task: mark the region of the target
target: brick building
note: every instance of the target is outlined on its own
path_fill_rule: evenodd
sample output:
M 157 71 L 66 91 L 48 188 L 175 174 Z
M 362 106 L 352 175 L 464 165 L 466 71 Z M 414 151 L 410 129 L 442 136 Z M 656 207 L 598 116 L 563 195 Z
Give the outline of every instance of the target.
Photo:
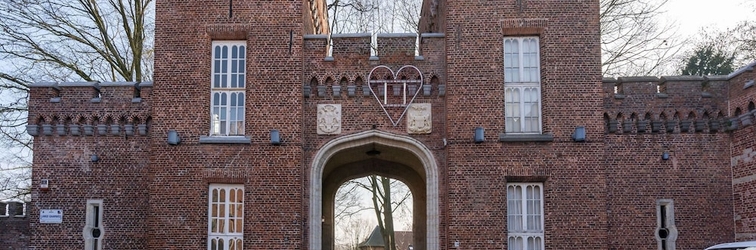
M 419 34 L 378 34 L 374 43 L 370 34 L 344 34 L 324 36 L 323 6 L 319 2 L 170 0 L 156 2 L 156 51 L 154 83 L 36 83 L 31 88 L 28 132 L 34 136 L 33 190 L 28 209 L 31 232 L 29 248 L 46 249 L 331 249 L 333 245 L 333 196 L 340 184 L 352 178 L 377 173 L 404 181 L 413 193 L 413 249 L 700 249 L 720 242 L 756 238 L 754 139 L 754 63 L 728 76 L 601 79 L 598 1 L 458 1 L 428 0 L 423 3 Z

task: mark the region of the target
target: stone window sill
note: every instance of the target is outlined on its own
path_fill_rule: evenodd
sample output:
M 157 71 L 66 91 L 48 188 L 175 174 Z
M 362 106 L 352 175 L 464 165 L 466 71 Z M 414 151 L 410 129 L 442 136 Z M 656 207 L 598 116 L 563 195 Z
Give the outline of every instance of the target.
M 502 133 L 499 137 L 499 142 L 552 142 L 554 139 L 553 135 L 549 134 L 510 134 Z
M 245 136 L 200 136 L 199 141 L 200 144 L 249 144 L 251 143 L 251 139 L 249 137 Z

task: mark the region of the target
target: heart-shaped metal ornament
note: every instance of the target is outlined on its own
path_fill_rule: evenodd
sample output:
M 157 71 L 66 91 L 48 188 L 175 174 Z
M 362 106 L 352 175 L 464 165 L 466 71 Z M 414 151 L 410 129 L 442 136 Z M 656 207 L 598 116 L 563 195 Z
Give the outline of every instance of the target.
M 383 110 L 395 128 L 407 112 L 407 110 L 421 90 L 424 83 L 423 75 L 417 67 L 410 65 L 403 66 L 395 72 L 387 66 L 381 65 L 373 68 L 368 75 L 368 82 L 371 91 Z

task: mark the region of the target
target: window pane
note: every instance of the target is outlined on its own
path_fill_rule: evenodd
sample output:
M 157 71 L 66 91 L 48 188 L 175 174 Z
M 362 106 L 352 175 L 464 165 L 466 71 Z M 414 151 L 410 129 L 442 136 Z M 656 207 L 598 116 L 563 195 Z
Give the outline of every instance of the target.
M 504 60 L 505 76 L 505 82 L 519 82 L 520 80 L 519 72 L 521 67 L 520 63 L 519 41 L 515 39 L 509 39 L 505 41 L 505 56 Z
M 237 61 L 232 61 L 231 72 L 232 70 L 231 74 L 230 79 L 231 77 L 231 82 L 230 87 L 233 88 L 238 88 L 237 83 L 238 77 L 237 79 L 236 74 L 237 66 L 236 68 Z
M 243 241 L 241 239 L 237 239 L 236 242 L 236 250 L 242 250 L 243 248 Z
M 506 132 L 521 132 L 521 119 L 520 94 L 520 88 L 506 88 L 505 93 L 505 102 Z
M 232 240 L 229 241 L 229 249 L 232 250 L 236 249 L 236 241 L 232 239 Z
M 508 249 L 511 250 L 523 250 L 524 248 L 523 243 L 524 243 L 522 238 L 520 237 L 509 237 L 508 240 Z
M 527 242 L 528 248 L 526 249 L 531 250 L 541 250 L 540 237 L 528 237 Z
M 228 76 L 224 73 L 219 77 L 221 77 L 220 82 L 220 87 L 223 88 L 227 88 L 228 86 L 227 80 Z M 224 72 L 225 72 L 226 64 L 225 60 L 222 64 Z
M 237 228 L 238 232 L 243 232 L 243 219 L 240 218 L 236 220 L 237 225 L 236 226 L 236 230 Z M 241 216 L 241 214 L 238 215 Z
M 225 224 L 225 219 L 222 218 L 217 220 L 218 222 L 217 229 L 219 229 L 215 232 L 220 233 L 226 233 Z
M 525 88 L 524 101 L 524 106 L 525 132 L 540 132 L 540 127 L 539 119 L 540 115 L 539 98 L 538 88 Z

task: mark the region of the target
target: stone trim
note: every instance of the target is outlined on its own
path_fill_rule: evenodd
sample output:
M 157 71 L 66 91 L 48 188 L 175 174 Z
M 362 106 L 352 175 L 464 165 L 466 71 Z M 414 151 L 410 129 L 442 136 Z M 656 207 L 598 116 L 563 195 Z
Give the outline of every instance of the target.
M 420 37 L 421 36 L 423 38 L 443 38 L 445 37 L 445 33 L 421 33 Z
M 378 39 L 379 38 L 394 38 L 413 37 L 417 37 L 417 34 L 415 33 L 380 33 L 376 35 Z
M 200 144 L 249 144 L 251 143 L 251 139 L 249 137 L 245 136 L 200 136 L 199 141 Z
M 440 249 L 439 234 L 440 229 L 439 194 L 439 167 L 431 151 L 425 145 L 411 137 L 397 135 L 378 130 L 370 130 L 362 132 L 343 136 L 332 140 L 323 145 L 312 160 L 309 177 L 309 211 L 308 222 L 309 226 L 308 235 L 309 242 L 308 249 L 314 250 L 321 249 L 322 239 L 322 225 L 321 221 L 322 215 L 322 203 L 323 171 L 326 164 L 332 156 L 341 151 L 346 149 L 374 143 L 406 150 L 416 155 L 421 161 L 425 170 L 426 194 L 426 225 L 427 234 L 426 249 Z
M 332 33 L 331 38 L 356 38 L 371 37 L 371 33 L 343 33 L 341 34 L 333 34 Z
M 501 133 L 499 137 L 499 142 L 552 142 L 554 139 L 553 135 L 549 134 L 513 134 Z

